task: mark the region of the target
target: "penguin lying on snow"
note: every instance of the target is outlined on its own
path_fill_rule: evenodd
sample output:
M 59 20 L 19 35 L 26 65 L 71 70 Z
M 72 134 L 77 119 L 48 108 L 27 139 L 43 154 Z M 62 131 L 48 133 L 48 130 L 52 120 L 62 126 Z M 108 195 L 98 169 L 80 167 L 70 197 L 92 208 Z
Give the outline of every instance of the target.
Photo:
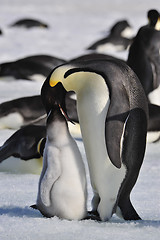
M 159 86 L 160 82 L 160 56 L 159 52 L 160 46 L 160 15 L 158 11 L 154 10 L 149 10 L 148 13 L 149 24 L 140 28 L 130 47 L 129 52 L 127 63 L 134 71 L 137 75 L 144 89 L 147 96 L 151 92 Z M 155 102 L 150 101 L 153 103 Z
M 120 51 L 127 49 L 128 47 L 131 43 L 132 39 L 127 38 L 126 35 L 128 35 L 131 31 L 131 27 L 127 21 L 125 20 L 123 20 L 118 22 L 111 28 L 110 33 L 107 37 L 104 38 L 99 40 L 94 43 L 89 47 L 88 46 L 88 50 L 95 50 L 99 52 L 104 52 L 108 51 L 112 49 Z
M 66 62 L 65 61 L 65 60 L 52 56 L 46 55 L 36 55 L 34 56 L 30 56 L 14 61 L 3 63 L 0 64 L 0 78 L 5 78 L 7 81 L 7 78 L 11 77 L 14 79 L 34 80 L 37 81 L 44 81 L 53 68 Z
M 48 24 L 45 23 L 38 20 L 32 19 L 22 19 L 17 21 L 12 24 L 10 24 L 10 27 L 21 27 L 30 28 L 34 27 L 47 28 L 49 27 Z
M 0 148 L 0 171 L 5 171 L 26 173 L 27 172 L 39 174 L 41 172 L 42 166 L 42 161 L 43 151 L 45 143 L 46 131 L 46 126 L 41 126 L 29 125 L 22 128 L 17 131 L 9 138 L 8 138 Z M 20 158 L 21 159 L 26 161 L 21 162 L 17 159 L 14 159 L 16 158 Z M 11 157 L 16 157 L 14 158 L 10 158 Z M 27 160 L 32 160 L 33 161 L 29 161 Z
M 24 125 L 31 124 L 44 125 L 46 121 L 46 113 L 45 109 L 41 100 L 41 96 L 40 95 L 36 95 L 34 96 L 24 97 L 15 99 L 10 101 L 4 102 L 0 104 L 0 129 L 8 128 L 15 129 L 19 128 Z M 67 111 L 69 116 L 73 121 L 78 123 L 78 118 L 76 106 L 76 100 L 72 98 L 73 92 L 69 92 L 66 97 L 66 101 Z
M 137 220 L 141 219 L 134 208 L 130 200 L 130 194 L 137 180 L 144 156 L 146 144 L 147 123 L 148 107 L 146 98 L 142 87 L 133 71 L 124 63 L 113 58 L 112 60 L 91 60 L 65 64 L 62 66 L 55 68 L 45 81 L 42 87 L 42 92 L 47 95 L 50 91 L 50 99 L 60 105 L 65 113 L 65 104 L 64 99 L 66 91 L 74 90 L 77 95 L 77 108 L 84 145 L 88 162 L 90 174 L 94 195 L 92 202 L 94 213 L 99 214 L 101 221 L 109 220 L 114 212 L 121 216 L 126 220 Z
M 58 105 L 51 105 L 50 99 L 50 95 L 44 95 L 42 90 L 42 96 L 46 109 L 48 115 L 47 122 L 47 138 L 43 158 L 43 167 L 39 182 L 39 186 L 36 207 L 44 216 L 49 217 L 57 216 L 64 219 L 73 220 L 78 220 L 82 219 L 86 216 L 87 210 L 87 205 L 86 207 L 87 199 L 86 176 L 84 164 L 81 156 L 80 152 L 76 143 L 70 135 L 65 117 L 62 114 Z
M 11 156 L 17 157 L 22 159 L 24 160 L 28 160 L 34 158 L 40 158 L 43 154 L 43 147 L 45 142 L 45 140 L 38 151 L 38 145 L 42 139 L 46 137 L 46 127 L 44 126 L 29 125 L 22 128 L 17 131 L 9 138 L 8 138 L 0 148 L 0 162 Z
M 0 104 L 0 129 L 8 128 L 12 129 L 16 129 L 19 128 L 24 125 L 32 123 L 37 124 L 35 123 L 44 125 L 45 124 L 46 114 L 44 107 L 42 103 L 40 95 L 34 95 L 36 96 L 24 97 L 15 99 L 10 101 L 4 102 Z

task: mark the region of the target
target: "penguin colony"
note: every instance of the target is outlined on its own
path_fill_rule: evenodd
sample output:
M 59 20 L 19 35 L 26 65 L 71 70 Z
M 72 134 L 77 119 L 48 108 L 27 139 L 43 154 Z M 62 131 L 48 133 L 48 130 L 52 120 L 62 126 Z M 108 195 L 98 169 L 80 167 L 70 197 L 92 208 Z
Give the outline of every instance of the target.
M 39 181 L 37 200 L 36 205 L 31 206 L 38 209 L 46 218 L 56 216 L 70 220 L 77 220 L 90 218 L 102 221 L 108 221 L 114 213 L 126 220 L 140 220 L 141 218 L 132 204 L 129 196 L 138 178 L 145 152 L 147 131 L 159 131 L 159 125 L 160 107 L 150 103 L 149 94 L 159 88 L 160 78 L 160 58 L 159 54 L 160 42 L 160 13 L 155 9 L 148 11 L 147 16 L 150 22 L 145 26 L 141 27 L 134 38 L 128 38 L 123 34 L 130 25 L 126 20 L 120 21 L 113 26 L 107 37 L 92 44 L 88 49 L 101 52 L 107 49 L 106 45 L 121 46 L 119 50 L 129 49 L 128 62 L 103 54 L 91 53 L 68 61 L 51 56 L 45 55 L 30 56 L 13 62 L 4 63 L 0 64 L 0 77 L 12 76 L 16 79 L 39 80 L 37 76 L 41 75 L 41 79 L 44 83 L 41 92 L 41 96 L 32 96 L 32 104 L 27 105 L 31 98 L 16 99 L 0 105 L 0 128 L 11 127 L 16 128 L 23 127 L 13 134 L 0 148 L 0 163 L 12 155 L 26 161 L 33 158 L 41 159 L 43 156 L 43 166 Z M 93 192 L 92 211 L 87 214 L 87 195 L 85 167 L 79 149 L 69 131 L 67 120 L 79 122 L 87 159 Z M 9 27 L 41 27 L 48 28 L 47 24 L 31 19 L 24 19 L 14 23 Z M 19 119 L 16 126 L 9 125 L 8 116 L 12 118 L 13 116 Z M 66 96 L 74 95 L 69 91 L 74 91 L 76 95 L 76 100 Z M 38 126 L 32 125 L 24 126 L 31 123 L 38 123 Z M 74 182 L 73 191 L 69 190 L 70 186 Z M 30 116 L 26 115 L 25 106 Z

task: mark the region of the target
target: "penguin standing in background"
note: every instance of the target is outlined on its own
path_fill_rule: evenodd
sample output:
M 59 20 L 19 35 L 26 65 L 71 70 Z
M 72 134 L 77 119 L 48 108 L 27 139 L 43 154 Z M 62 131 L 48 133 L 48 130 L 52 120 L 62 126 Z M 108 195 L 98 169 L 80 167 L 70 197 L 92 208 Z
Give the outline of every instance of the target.
M 160 48 L 160 15 L 158 11 L 153 9 L 153 10 L 148 11 L 148 14 L 149 24 L 140 28 L 130 47 L 129 52 L 127 63 L 134 71 L 137 75 L 144 89 L 147 96 L 150 93 L 155 89 L 159 87 L 160 83 L 160 56 L 159 52 Z M 150 99 L 153 104 L 154 102 Z
M 51 104 L 51 98 L 42 91 L 42 99 L 44 103 L 48 116 L 47 121 L 47 138 L 44 151 L 43 160 L 43 167 L 39 182 L 39 186 L 36 207 L 44 216 L 49 217 L 57 216 L 63 219 L 74 220 L 80 220 L 86 217 L 87 213 L 87 193 L 86 176 L 84 164 L 79 150 L 77 145 L 73 138 L 70 135 L 66 119 L 62 114 L 58 105 Z
M 119 21 L 111 28 L 110 33 L 107 37 L 104 38 L 99 40 L 94 43 L 89 47 L 88 46 L 88 50 L 94 50 L 102 53 L 106 52 L 110 50 L 114 50 L 121 51 L 126 50 L 131 43 L 132 39 L 128 38 L 128 35 L 131 35 L 131 27 L 127 20 L 121 20 L 123 21 Z
M 130 194 L 137 180 L 144 156 L 146 144 L 148 109 L 147 101 L 142 87 L 137 77 L 131 69 L 124 63 L 113 58 L 112 60 L 89 60 L 69 63 L 59 67 L 55 68 L 45 81 L 42 87 L 42 92 L 46 95 L 50 91 L 50 99 L 60 105 L 65 113 L 65 95 L 67 91 L 75 91 L 77 98 L 77 108 L 81 130 L 89 168 L 91 183 L 93 189 L 94 195 L 92 202 L 93 209 L 93 213 L 98 215 L 102 221 L 108 221 L 114 212 L 121 216 L 126 220 L 137 220 L 141 219 L 131 203 Z

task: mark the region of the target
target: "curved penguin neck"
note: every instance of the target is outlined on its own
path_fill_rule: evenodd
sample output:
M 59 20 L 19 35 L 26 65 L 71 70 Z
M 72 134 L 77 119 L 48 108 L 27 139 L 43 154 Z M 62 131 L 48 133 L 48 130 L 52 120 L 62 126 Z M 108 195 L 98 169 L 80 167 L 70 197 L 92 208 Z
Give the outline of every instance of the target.
M 74 89 L 77 95 L 77 106 L 82 135 L 83 140 L 90 170 L 91 173 L 98 170 L 98 166 L 94 167 L 97 162 L 100 167 L 102 162 L 106 161 L 107 164 L 111 165 L 111 161 L 107 161 L 108 156 L 105 141 L 105 122 L 108 109 L 110 100 L 109 99 L 109 91 L 106 83 L 104 79 L 99 75 L 95 73 L 82 73 L 78 73 L 79 77 L 81 75 L 80 79 L 81 83 L 77 82 L 77 89 Z M 84 74 L 84 78 L 82 75 Z

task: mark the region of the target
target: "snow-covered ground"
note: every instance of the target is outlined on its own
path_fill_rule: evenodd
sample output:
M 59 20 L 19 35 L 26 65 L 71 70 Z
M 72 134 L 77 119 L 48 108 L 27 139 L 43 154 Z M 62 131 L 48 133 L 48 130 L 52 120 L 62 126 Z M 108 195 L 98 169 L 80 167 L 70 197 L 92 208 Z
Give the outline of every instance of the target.
M 0 0 L 0 28 L 4 33 L 0 38 L 0 62 L 15 60 L 21 57 L 36 54 L 48 54 L 67 59 L 86 53 L 85 48 L 89 46 L 94 41 L 104 36 L 104 32 L 108 30 L 112 26 L 115 21 L 126 18 L 133 27 L 134 34 L 139 27 L 147 23 L 146 13 L 149 9 L 154 8 L 160 9 L 160 1 L 156 0 L 153 2 L 149 0 L 144 1 L 140 0 L 129 1 L 125 0 L 89 0 L 85 1 L 71 0 L 4 0 Z M 7 172 L 0 172 L 0 239 L 5 240 L 25 239 L 44 240 L 54 239 L 62 240 L 82 240 L 125 239 L 129 240 L 134 239 L 149 239 L 158 240 L 160 236 L 160 143 L 148 144 L 143 165 L 136 185 L 132 193 L 132 200 L 133 204 L 143 220 L 136 222 L 127 222 L 120 219 L 114 215 L 109 222 L 104 223 L 100 223 L 89 220 L 81 221 L 71 221 L 61 220 L 56 217 L 49 219 L 43 218 L 39 212 L 28 207 L 36 202 L 39 175 L 35 175 L 30 173 L 22 174 L 15 174 Z M 27 96 L 40 93 L 41 83 L 23 81 L 18 81 L 8 82 L 0 81 L 0 102 L 23 96 Z M 23 17 L 30 17 L 40 19 L 51 25 L 49 29 L 38 29 L 34 28 L 29 30 L 16 28 L 10 29 L 8 25 Z M 0 130 L 0 146 L 14 131 L 12 130 Z M 86 162 L 83 145 L 81 140 L 76 140 L 80 149 L 85 162 Z M 111 54 L 126 59 L 128 51 L 121 53 L 112 52 Z M 92 195 L 91 187 L 88 184 L 88 206 L 90 209 L 90 202 Z

